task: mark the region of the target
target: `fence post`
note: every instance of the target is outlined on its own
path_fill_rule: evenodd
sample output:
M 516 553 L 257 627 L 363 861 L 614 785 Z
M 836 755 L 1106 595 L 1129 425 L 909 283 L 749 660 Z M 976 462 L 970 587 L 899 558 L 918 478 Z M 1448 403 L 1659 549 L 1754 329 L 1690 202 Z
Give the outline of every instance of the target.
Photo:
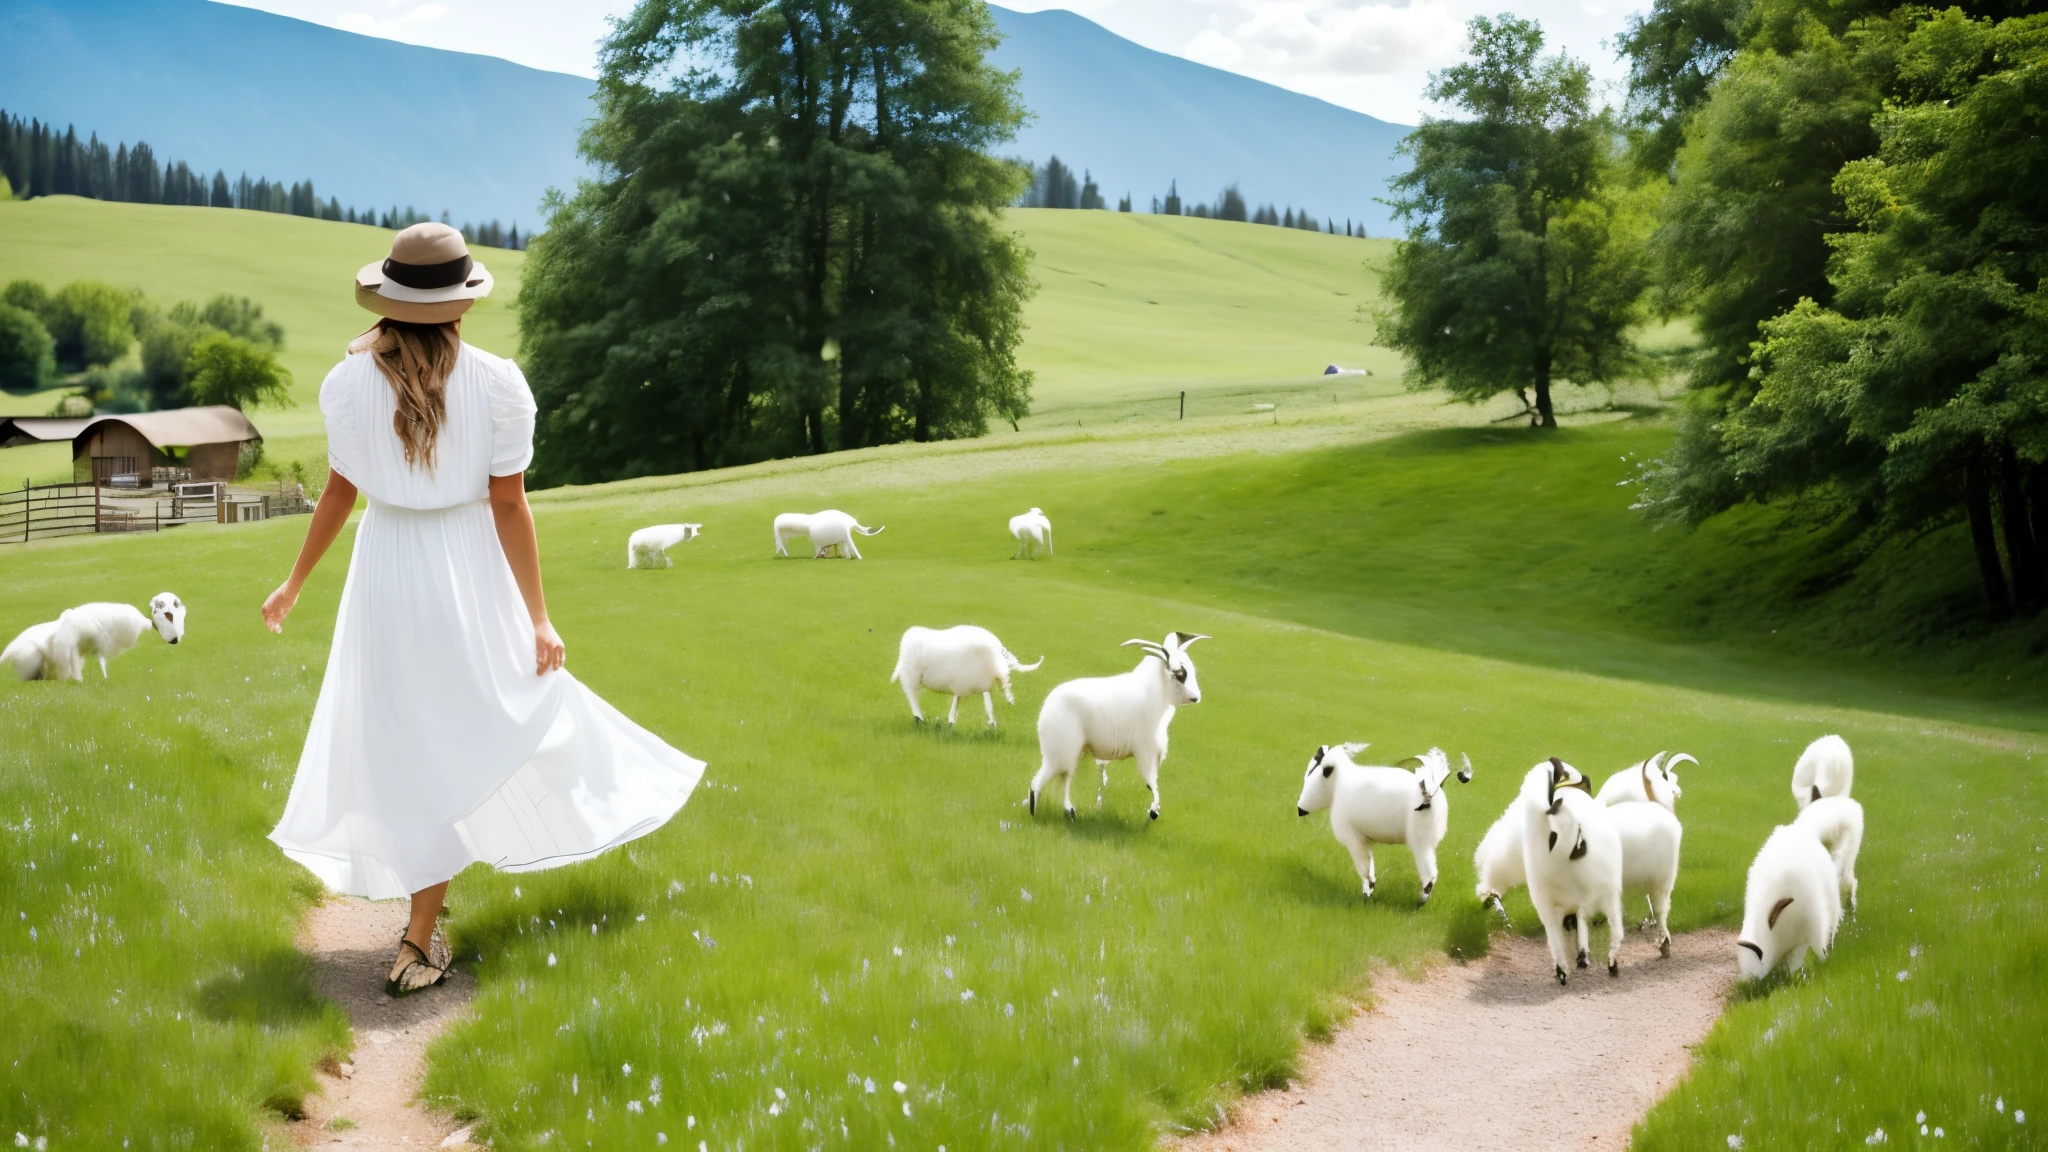
M 102 522 L 101 491 L 96 483 L 93 488 L 95 517 L 95 534 L 99 534 L 103 531 Z
M 1185 416 L 1185 401 L 1186 393 L 1184 389 L 1180 392 L 1179 405 L 1180 403 L 1179 419 L 1184 420 Z
M 29 539 L 29 530 L 31 517 L 30 512 L 30 487 L 28 478 L 24 478 L 23 491 L 23 515 L 24 519 L 23 534 L 23 542 L 27 543 Z

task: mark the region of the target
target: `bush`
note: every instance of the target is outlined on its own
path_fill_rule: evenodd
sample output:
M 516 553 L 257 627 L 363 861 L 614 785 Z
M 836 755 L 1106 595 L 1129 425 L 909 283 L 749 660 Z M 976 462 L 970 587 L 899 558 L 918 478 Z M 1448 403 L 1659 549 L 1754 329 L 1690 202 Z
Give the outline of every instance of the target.
M 290 374 L 277 363 L 274 352 L 224 332 L 214 331 L 200 337 L 192 347 L 186 363 L 187 386 L 195 403 L 206 405 L 223 404 L 242 409 L 265 403 L 289 405 Z
M 34 390 L 43 386 L 55 372 L 53 337 L 38 317 L 31 312 L 8 304 L 0 304 L 0 389 Z
M 59 366 L 74 371 L 95 365 L 109 364 L 125 356 L 136 339 L 131 314 L 133 295 L 106 283 L 74 280 L 55 295 L 43 320 L 55 339 L 55 353 Z
M 247 480 L 263 465 L 265 457 L 263 441 L 258 440 L 246 442 L 239 452 L 235 477 L 238 480 Z

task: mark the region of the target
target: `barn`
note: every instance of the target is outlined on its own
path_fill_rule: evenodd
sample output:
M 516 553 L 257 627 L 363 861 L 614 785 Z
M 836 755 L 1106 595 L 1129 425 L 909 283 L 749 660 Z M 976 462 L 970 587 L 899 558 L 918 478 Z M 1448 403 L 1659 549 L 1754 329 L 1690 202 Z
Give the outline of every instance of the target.
M 0 417 L 0 448 L 29 443 L 68 440 L 73 444 L 74 481 L 101 484 L 116 476 L 135 476 L 147 484 L 154 468 L 188 469 L 193 480 L 233 480 L 242 449 L 263 438 L 244 413 L 230 406 L 208 406 L 143 413 L 89 417 Z

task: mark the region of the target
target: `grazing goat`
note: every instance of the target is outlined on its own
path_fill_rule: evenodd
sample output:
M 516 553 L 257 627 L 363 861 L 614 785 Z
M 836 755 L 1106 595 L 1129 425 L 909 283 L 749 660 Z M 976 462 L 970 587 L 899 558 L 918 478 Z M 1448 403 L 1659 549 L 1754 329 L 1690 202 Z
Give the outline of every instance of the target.
M 1531 899 L 1543 923 L 1559 984 L 1568 982 L 1566 932 L 1577 931 L 1577 967 L 1589 966 L 1589 920 L 1594 913 L 1605 914 L 1609 929 L 1608 973 L 1618 977 L 1618 959 L 1624 936 L 1621 900 L 1623 865 L 1620 837 L 1607 807 L 1596 802 L 1579 771 L 1553 757 L 1528 772 L 1518 799 L 1522 811 L 1524 867 Z
M 1675 803 L 1682 795 L 1676 769 L 1680 762 L 1699 763 L 1691 754 L 1680 752 L 1665 759 L 1668 753 L 1661 751 L 1654 756 L 1616 774 L 1603 783 L 1596 797 L 1602 803 L 1609 806 L 1632 801 L 1654 802 L 1675 814 Z
M 1177 708 L 1201 701 L 1196 669 L 1184 650 L 1207 636 L 1176 631 L 1159 643 L 1134 638 L 1123 645 L 1142 648 L 1146 654 L 1134 670 L 1114 676 L 1078 679 L 1060 683 L 1047 696 L 1037 722 L 1042 764 L 1031 783 L 1026 804 L 1034 816 L 1039 793 L 1056 778 L 1064 779 L 1064 812 L 1070 820 L 1076 815 L 1071 796 L 1072 776 L 1083 753 L 1103 763 L 1134 757 L 1139 774 L 1151 794 L 1150 819 L 1159 819 L 1158 770 L 1168 752 L 1168 729 Z
M 1359 766 L 1350 758 L 1366 744 L 1321 745 L 1308 764 L 1297 807 L 1299 817 L 1327 809 L 1335 839 L 1348 850 L 1363 885 L 1364 897 L 1370 900 L 1376 887 L 1373 844 L 1406 844 L 1416 862 L 1422 903 L 1427 904 L 1437 878 L 1436 850 L 1447 830 L 1448 802 L 1442 786 L 1451 773 L 1447 755 L 1437 747 L 1396 767 Z M 1469 783 L 1472 773 L 1468 757 L 1458 780 Z
M 186 608 L 175 594 L 165 592 L 151 599 L 149 616 L 126 604 L 96 602 L 65 610 L 56 621 L 35 625 L 23 631 L 0 654 L 0 661 L 12 665 L 20 678 L 82 681 L 86 658 L 96 656 L 104 679 L 108 676 L 108 661 L 128 651 L 151 626 L 168 644 L 178 644 L 184 633 Z
M 1778 825 L 1761 849 L 1748 872 L 1743 926 L 1738 939 L 1738 967 L 1744 979 L 1761 979 L 1781 963 L 1796 971 L 1803 968 L 1807 951 L 1825 960 L 1840 920 L 1841 910 L 1835 863 L 1811 828 L 1795 825 Z
M 828 510 L 809 515 L 790 513 L 779 514 L 774 520 L 775 552 L 777 556 L 788 556 L 787 542 L 796 537 L 808 537 L 814 549 L 814 558 L 824 558 L 835 549 L 841 558 L 857 560 L 862 558 L 853 540 L 853 533 L 871 536 L 882 532 L 886 526 L 871 528 L 860 526 L 852 515 L 837 510 Z
M 634 531 L 628 538 L 628 569 L 670 568 L 673 564 L 667 553 L 674 545 L 693 539 L 701 533 L 701 523 L 682 523 L 651 526 Z
M 1007 703 L 1014 703 L 1010 681 L 1011 672 L 1035 672 L 1044 660 L 1025 666 L 990 631 L 976 626 L 962 625 L 940 630 L 914 626 L 906 630 L 900 642 L 898 661 L 890 679 L 902 686 L 917 724 L 924 723 L 919 701 L 920 689 L 949 693 L 953 697 L 947 723 L 955 724 L 960 698 L 976 694 L 983 696 L 988 726 L 996 726 L 990 688 L 1000 683 Z
M 1522 844 L 1524 819 L 1518 796 L 1489 828 L 1475 852 L 1474 865 L 1477 881 L 1475 892 L 1483 907 L 1492 906 L 1508 919 L 1502 899 L 1507 893 L 1526 884 L 1526 870 Z
M 1038 507 L 1033 507 L 1026 513 L 1012 517 L 1009 521 L 1009 530 L 1019 543 L 1013 559 L 1034 559 L 1041 548 L 1049 556 L 1053 554 L 1052 527 L 1049 520 Z
M 1802 809 L 1812 802 L 1825 796 L 1849 796 L 1853 782 L 1854 762 L 1850 748 L 1840 735 L 1826 735 L 1812 742 L 1804 751 L 1795 766 L 1791 786 L 1797 805 Z
M 1811 832 L 1829 852 L 1834 863 L 1840 888 L 1847 893 L 1850 913 L 1857 909 L 1857 883 L 1855 866 L 1864 830 L 1864 813 L 1859 803 L 1848 796 L 1826 796 L 1808 803 L 1793 823 Z
M 1657 929 L 1660 955 L 1668 959 L 1672 951 L 1668 922 L 1671 895 L 1678 873 L 1683 828 L 1674 814 L 1659 804 L 1633 802 L 1616 805 L 1606 810 L 1621 842 L 1623 896 L 1642 894 L 1650 906 L 1650 917 L 1643 926 Z

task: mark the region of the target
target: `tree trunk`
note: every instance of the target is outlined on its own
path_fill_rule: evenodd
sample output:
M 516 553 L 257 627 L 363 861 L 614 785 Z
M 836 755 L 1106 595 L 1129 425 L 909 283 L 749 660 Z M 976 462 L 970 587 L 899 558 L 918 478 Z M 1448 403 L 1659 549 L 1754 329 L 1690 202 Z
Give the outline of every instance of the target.
M 1990 500 L 1990 485 L 1985 462 L 1974 459 L 1965 464 L 1965 503 L 1987 619 L 1997 622 L 2010 616 L 2010 603 L 1995 537 Z
M 2030 515 L 2030 526 L 2036 550 L 2036 564 L 2044 570 L 2044 578 L 2048 578 L 2048 467 L 2021 465 L 2025 480 L 2025 489 Z
M 1553 429 L 1557 427 L 1552 405 L 1550 386 L 1551 378 L 1552 352 L 1548 345 L 1538 348 L 1534 366 L 1535 370 L 1534 389 L 1537 418 L 1534 427 Z
M 2011 574 L 2013 601 L 2022 614 L 2031 615 L 2040 609 L 2042 597 L 2042 575 L 2037 543 L 2029 519 L 2020 466 L 2011 448 L 2007 446 L 2001 452 L 1999 463 L 1999 499 L 2001 527 Z

